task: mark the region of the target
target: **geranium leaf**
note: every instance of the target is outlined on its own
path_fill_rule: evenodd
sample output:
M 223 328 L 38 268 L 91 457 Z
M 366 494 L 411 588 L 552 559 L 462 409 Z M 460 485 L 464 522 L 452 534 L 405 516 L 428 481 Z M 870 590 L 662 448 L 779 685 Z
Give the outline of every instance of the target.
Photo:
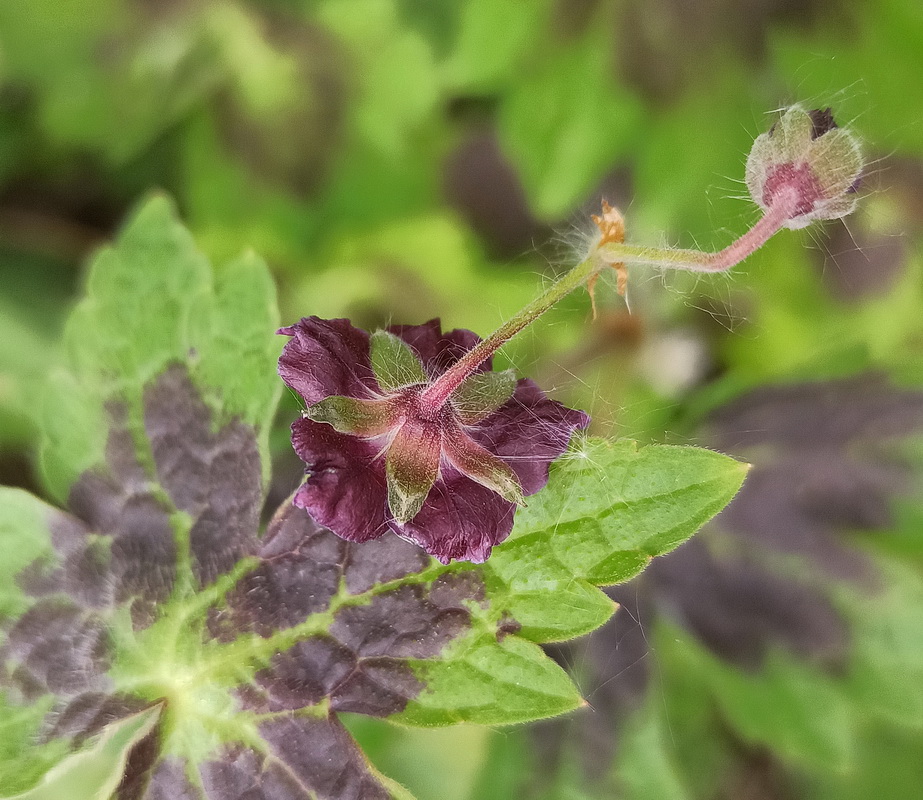
M 579 635 L 605 623 L 616 607 L 597 585 L 623 579 L 687 537 L 734 494 L 744 475 L 743 465 L 711 452 L 580 439 L 553 469 L 549 486 L 520 514 L 512 537 L 484 564 L 441 564 L 391 533 L 358 545 L 340 539 L 290 503 L 283 503 L 262 536 L 258 525 L 266 486 L 266 431 L 278 394 L 273 291 L 264 267 L 251 255 L 214 274 L 162 197 L 144 205 L 115 245 L 96 256 L 89 278 L 87 297 L 75 310 L 65 337 L 69 369 L 53 376 L 42 463 L 48 486 L 72 512 L 59 511 L 22 492 L 5 490 L 0 512 L 0 536 L 11 552 L 0 570 L 0 745 L 0 776 L 11 776 L 13 793 L 38 788 L 147 708 L 162 708 L 155 733 L 130 750 L 116 800 L 156 800 L 163 797 L 234 800 L 251 791 L 287 800 L 408 797 L 404 790 L 374 770 L 337 716 L 349 712 L 427 726 L 465 721 L 494 724 L 531 720 L 572 710 L 583 703 L 576 686 L 537 644 Z
M 67 797 L 71 800 L 93 800 L 110 797 L 120 783 L 133 749 L 153 731 L 162 710 L 160 705 L 127 716 L 105 727 L 92 747 L 69 756 L 44 775 L 43 781 L 28 791 L 5 800 L 57 800 L 62 797 Z
M 552 477 L 546 490 L 530 500 L 529 506 L 518 514 L 514 536 L 547 538 L 556 559 L 574 573 L 600 586 L 623 582 L 641 571 L 653 557 L 664 554 L 679 545 L 729 502 L 743 482 L 748 466 L 711 451 L 697 448 L 659 445 L 640 448 L 633 442 L 589 438 L 575 442 L 571 449 L 552 469 Z

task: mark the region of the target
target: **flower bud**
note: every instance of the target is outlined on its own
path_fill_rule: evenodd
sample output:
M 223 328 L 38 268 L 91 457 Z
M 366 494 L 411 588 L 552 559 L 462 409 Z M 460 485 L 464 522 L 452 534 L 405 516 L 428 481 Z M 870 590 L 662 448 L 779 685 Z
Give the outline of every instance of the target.
M 764 211 L 795 192 L 794 208 L 784 226 L 792 229 L 802 228 L 817 220 L 843 218 L 855 209 L 857 201 L 855 193 L 863 166 L 863 161 L 858 142 L 852 134 L 836 125 L 830 109 L 806 111 L 798 106 L 793 106 L 766 132 L 756 139 L 747 160 L 746 181 L 751 197 Z

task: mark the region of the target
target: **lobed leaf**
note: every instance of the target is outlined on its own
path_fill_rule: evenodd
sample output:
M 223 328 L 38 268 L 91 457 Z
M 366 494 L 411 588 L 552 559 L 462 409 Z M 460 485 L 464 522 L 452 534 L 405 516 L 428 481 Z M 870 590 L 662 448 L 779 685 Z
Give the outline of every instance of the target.
M 152 735 L 126 742 L 119 755 L 127 766 L 114 796 L 118 800 L 277 798 L 401 798 L 407 792 L 374 770 L 338 718 L 343 711 L 428 727 L 464 721 L 493 724 L 531 720 L 575 709 L 583 703 L 574 684 L 537 643 L 580 635 L 606 622 L 616 607 L 596 584 L 623 579 L 687 537 L 730 498 L 743 479 L 744 467 L 716 453 L 581 439 L 552 471 L 549 485 L 521 512 L 512 538 L 485 565 L 440 564 L 392 533 L 359 545 L 341 540 L 286 502 L 259 536 L 266 470 L 265 435 L 277 396 L 274 294 L 264 267 L 250 255 L 214 274 L 162 197 L 143 206 L 114 246 L 99 254 L 89 275 L 88 294 L 70 319 L 65 338 L 70 368 L 52 379 L 55 399 L 47 409 L 43 467 L 50 488 L 72 511 L 61 512 L 22 492 L 4 489 L 0 514 L 0 541 L 10 546 L 0 596 L 0 772 L 6 792 L 37 792 L 84 764 L 94 764 L 127 723 L 150 708 L 161 709 Z

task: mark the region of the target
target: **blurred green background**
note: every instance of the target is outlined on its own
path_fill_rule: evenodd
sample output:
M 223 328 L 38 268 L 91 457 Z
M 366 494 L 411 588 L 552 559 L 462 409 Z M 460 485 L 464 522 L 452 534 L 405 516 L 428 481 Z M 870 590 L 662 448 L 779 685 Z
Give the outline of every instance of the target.
M 703 279 L 632 268 L 627 308 L 611 284 L 600 289 L 597 321 L 580 291 L 507 347 L 501 357 L 564 401 L 591 411 L 597 434 L 711 446 L 755 463 L 743 493 L 709 530 L 612 594 L 624 606 L 611 624 L 578 642 L 551 648 L 580 684 L 590 705 L 570 718 L 525 727 L 409 730 L 358 718 L 350 723 L 376 764 L 424 800 L 594 798 L 663 799 L 910 798 L 923 796 L 923 5 L 917 0 L 661 0 L 610 2 L 587 0 L 239 0 L 1 0 L 0 19 L 0 483 L 33 488 L 37 407 L 67 309 L 79 292 L 88 254 L 111 237 L 130 209 L 152 190 L 170 192 L 203 249 L 219 264 L 249 247 L 261 252 L 277 277 L 283 318 L 345 315 L 363 327 L 431 319 L 486 334 L 573 262 L 601 196 L 623 209 L 631 241 L 721 248 L 757 217 L 741 180 L 749 145 L 786 103 L 827 107 L 863 139 L 869 160 L 860 211 L 843 222 L 783 234 L 729 275 Z M 278 419 L 273 497 L 285 497 L 301 478 L 286 433 L 297 406 L 288 397 Z

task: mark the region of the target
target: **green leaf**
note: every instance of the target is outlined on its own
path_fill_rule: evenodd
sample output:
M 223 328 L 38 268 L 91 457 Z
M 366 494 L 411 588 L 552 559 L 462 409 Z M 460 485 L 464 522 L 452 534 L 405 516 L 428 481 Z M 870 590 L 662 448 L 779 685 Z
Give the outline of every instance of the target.
M 524 57 L 542 40 L 543 27 L 547 20 L 550 4 L 545 0 L 537 0 L 527 3 L 511 3 L 504 0 L 469 0 L 462 8 L 458 37 L 452 54 L 445 68 L 448 82 L 458 91 L 489 91 L 504 83 L 508 83 L 523 65 Z
M 627 150 L 640 128 L 641 108 L 636 96 L 612 80 L 607 43 L 609 32 L 603 15 L 591 25 L 589 33 L 581 39 L 546 54 L 528 78 L 518 82 L 504 99 L 499 116 L 499 133 L 507 154 L 517 168 L 535 211 L 544 219 L 560 219 L 571 210 Z
M 683 782 L 681 773 L 671 757 L 672 743 L 663 721 L 649 702 L 647 706 L 633 716 L 622 735 L 622 742 L 617 761 L 617 771 L 625 800 L 688 800 L 691 796 Z
M 876 563 L 882 578 L 882 587 L 870 593 L 848 585 L 835 586 L 835 594 L 844 615 L 851 623 L 853 644 L 851 661 L 846 683 L 847 691 L 869 720 L 874 716 L 890 722 L 919 728 L 923 719 L 923 582 L 918 572 L 894 561 L 878 558 Z
M 53 520 L 65 516 L 24 491 L 0 486 L 0 550 L 4 557 L 0 560 L 0 623 L 20 616 L 28 607 L 29 601 L 15 578 L 21 571 L 41 557 L 50 556 L 49 525 Z M 5 638 L 0 628 L 0 643 Z
M 678 546 L 727 504 L 741 486 L 749 466 L 714 452 L 698 448 L 655 445 L 639 448 L 635 442 L 589 438 L 578 440 L 553 468 L 547 489 L 532 499 L 518 515 L 513 536 L 538 536 L 548 541 L 556 558 L 579 576 L 599 585 L 618 583 L 633 577 L 653 558 Z
M 855 726 L 850 706 L 835 680 L 796 658 L 781 652 L 772 652 L 759 672 L 748 673 L 715 657 L 687 635 L 664 624 L 661 638 L 673 640 L 669 646 L 683 669 L 696 672 L 703 686 L 707 686 L 730 724 L 745 740 L 770 747 L 784 757 L 813 768 L 840 770 L 848 766 L 853 756 Z
M 414 31 L 400 26 L 395 3 L 391 0 L 328 0 L 319 8 L 318 19 L 342 39 L 348 50 L 359 95 L 351 107 L 352 123 L 358 136 L 376 150 L 390 157 L 403 153 L 412 140 L 411 136 L 418 127 L 425 122 L 438 99 L 439 88 L 431 50 L 427 42 Z
M 53 377 L 54 400 L 47 410 L 43 467 L 50 486 L 69 503 L 73 516 L 50 508 L 20 492 L 6 491 L 0 535 L 14 542 L 3 573 L 3 669 L 10 688 L 2 698 L 0 774 L 9 774 L 23 757 L 35 765 L 15 787 L 28 792 L 72 766 L 68 753 L 84 753 L 87 739 L 153 705 L 164 704 L 156 742 L 129 763 L 129 783 L 148 787 L 142 799 L 168 793 L 212 800 L 236 799 L 246 787 L 280 787 L 285 798 L 408 797 L 405 791 L 374 770 L 338 718 L 344 711 L 424 726 L 469 722 L 498 724 L 531 720 L 572 710 L 584 704 L 575 685 L 537 643 L 586 633 L 609 619 L 615 606 L 595 584 L 623 579 L 688 536 L 727 501 L 743 479 L 743 465 L 706 451 L 579 439 L 517 521 L 513 537 L 485 564 L 440 564 L 392 533 L 361 544 L 346 543 L 285 502 L 261 538 L 257 533 L 265 493 L 266 429 L 277 399 L 275 316 L 272 287 L 260 262 L 249 255 L 214 273 L 162 197 L 141 208 L 115 244 L 96 256 L 89 276 L 87 296 L 75 309 L 64 334 L 68 368 Z M 31 745 L 41 730 L 46 744 Z
M 506 636 L 501 627 L 491 635 L 459 642 L 441 661 L 419 665 L 417 673 L 425 682 L 426 689 L 395 718 L 401 722 L 418 725 L 443 725 L 461 721 L 485 724 L 497 724 L 526 721 L 556 715 L 580 707 L 583 703 L 576 688 L 566 674 L 535 645 L 514 636 Z
M 9 797 L 4 800 L 58 800 L 64 796 L 72 800 L 97 800 L 110 797 L 122 781 L 129 756 L 136 745 L 151 734 L 162 712 L 162 705 L 155 706 L 112 723 L 105 728 L 96 743 L 87 749 L 69 756 L 46 774 L 38 785 L 26 792 Z
M 74 311 L 65 329 L 64 347 L 70 370 L 60 370 L 53 376 L 45 410 L 41 469 L 51 492 L 62 500 L 80 473 L 104 463 L 106 405 L 114 401 L 125 403 L 129 427 L 141 433 L 141 395 L 144 387 L 171 364 L 186 364 L 205 402 L 217 413 L 217 422 L 237 417 L 257 430 L 265 469 L 266 435 L 281 389 L 275 377 L 275 358 L 281 345 L 271 334 L 278 323 L 274 288 L 262 262 L 252 253 L 227 266 L 217 278 L 164 197 L 156 197 L 147 202 L 128 223 L 116 246 L 102 250 L 95 258 L 88 279 L 87 296 Z

